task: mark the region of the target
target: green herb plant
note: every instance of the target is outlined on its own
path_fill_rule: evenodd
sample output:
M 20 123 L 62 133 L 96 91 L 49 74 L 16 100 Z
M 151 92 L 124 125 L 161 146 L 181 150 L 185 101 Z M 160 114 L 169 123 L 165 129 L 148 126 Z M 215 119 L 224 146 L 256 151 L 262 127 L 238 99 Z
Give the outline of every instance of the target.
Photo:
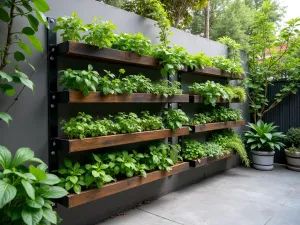
M 84 25 L 81 19 L 77 17 L 77 13 L 73 11 L 72 16 L 70 16 L 58 17 L 56 22 L 57 24 L 55 28 L 54 27 L 53 32 L 57 32 L 58 30 L 62 30 L 61 36 L 63 41 L 74 41 L 78 42 L 82 40 L 83 40 L 82 32 L 86 32 L 88 30 L 87 29 L 86 25 Z
M 194 63 L 195 67 L 195 68 L 199 68 L 203 69 L 206 66 L 212 67 L 212 62 L 210 58 L 211 57 L 206 56 L 202 51 L 201 53 L 193 55 L 192 54 L 192 59 Z M 193 69 L 192 67 L 191 69 Z
M 118 35 L 116 35 L 116 41 L 113 43 L 112 48 L 124 51 L 132 52 L 137 53 L 141 55 L 146 55 L 151 56 L 152 54 L 152 49 L 153 47 L 151 42 L 149 38 L 144 37 L 142 33 L 133 34 L 122 33 Z
M 75 70 L 69 69 L 60 71 L 63 75 L 61 76 L 59 84 L 63 86 L 65 90 L 66 89 L 70 89 L 73 90 L 80 91 L 85 95 L 83 96 L 88 96 L 91 91 L 95 92 L 99 84 L 99 75 L 97 71 L 93 71 L 93 66 L 89 64 L 88 66 L 88 70 Z
M 7 32 L 4 34 L 5 29 L 1 32 L 3 36 L 4 43 L 1 43 L 0 50 L 0 93 L 1 93 L 7 96 L 14 96 L 16 91 L 14 85 L 21 84 L 33 91 L 34 89 L 34 85 L 27 75 L 19 69 L 19 65 L 25 62 L 27 64 L 34 70 L 36 69 L 30 64 L 25 55 L 31 56 L 33 50 L 31 46 L 27 44 L 24 38 L 39 52 L 43 52 L 43 48 L 41 43 L 36 34 L 39 28 L 39 24 L 43 24 L 48 27 L 49 27 L 46 16 L 43 14 L 50 10 L 46 0 L 27 0 L 25 1 L 7 0 L 5 1 L 0 1 L 0 21 L 3 26 L 3 28 L 7 28 Z M 0 112 L 0 120 L 2 120 L 8 124 L 13 118 L 6 112 Z M 22 27 L 16 27 L 15 24 L 18 23 L 19 19 L 27 20 L 29 24 Z M 13 56 L 13 60 L 8 59 L 10 55 Z M 7 70 L 9 65 L 13 69 Z M 11 71 L 13 72 L 6 72 Z
M 94 17 L 93 23 L 86 25 L 88 31 L 88 35 L 82 36 L 85 41 L 85 43 L 92 45 L 97 46 L 100 48 L 110 48 L 115 41 L 116 41 L 116 37 L 114 33 L 113 32 L 117 29 L 115 25 L 110 21 L 101 21 L 101 19 L 101 18 Z
M 162 95 L 165 97 L 176 95 L 180 95 L 182 94 L 181 83 L 176 81 L 172 82 L 171 82 L 167 80 L 160 80 L 160 81 L 153 84 L 152 87 L 151 93 L 154 94 L 158 95 Z
M 192 140 L 185 140 L 182 152 L 182 157 L 187 160 L 192 160 L 194 159 L 206 157 L 206 154 L 202 144 L 200 142 L 190 139 Z
M 189 123 L 189 119 L 185 113 L 180 109 L 165 109 L 163 112 L 163 120 L 165 127 L 170 129 L 175 130 L 180 128 L 184 125 Z
M 70 159 L 66 158 L 64 160 L 64 164 L 59 167 L 61 168 L 57 171 L 59 175 L 63 176 L 63 178 L 60 178 L 61 182 L 60 180 L 59 186 L 63 187 L 64 188 L 68 191 L 72 191 L 78 194 L 80 194 L 82 187 L 86 186 L 85 181 L 85 177 L 86 171 L 84 167 L 80 166 L 80 162 L 73 163 Z
M 64 197 L 68 192 L 63 188 L 56 185 L 61 181 L 57 176 L 46 172 L 47 167 L 44 162 L 39 159 L 34 157 L 34 152 L 28 148 L 21 148 L 16 151 L 14 158 L 6 147 L 0 145 L 0 197 L 0 223 L 5 225 L 22 224 L 30 225 L 41 224 L 58 224 L 61 220 L 52 207 L 53 204 L 52 199 L 56 199 Z M 37 167 L 31 164 L 33 163 L 39 164 Z
M 234 130 L 228 129 L 230 130 L 224 130 L 220 132 L 216 132 L 212 134 L 211 142 L 212 141 L 220 145 L 224 149 L 231 150 L 235 150 L 242 160 L 244 164 L 248 167 L 250 166 L 250 164 L 247 152 L 245 148 L 245 146 L 240 136 L 233 131 Z

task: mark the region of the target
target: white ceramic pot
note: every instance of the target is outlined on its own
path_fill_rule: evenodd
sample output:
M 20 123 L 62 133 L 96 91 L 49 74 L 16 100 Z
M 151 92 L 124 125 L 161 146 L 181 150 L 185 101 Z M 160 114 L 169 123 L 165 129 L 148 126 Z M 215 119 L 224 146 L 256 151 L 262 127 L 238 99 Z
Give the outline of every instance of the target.
M 288 164 L 287 167 L 292 170 L 299 171 L 300 171 L 300 152 L 292 153 L 291 153 L 287 150 L 285 148 L 285 152 L 287 163 Z
M 253 166 L 255 169 L 262 170 L 266 171 L 273 170 L 274 166 L 273 165 L 274 161 L 274 157 L 275 153 L 274 151 L 256 151 L 252 150 L 251 152 L 252 154 Z

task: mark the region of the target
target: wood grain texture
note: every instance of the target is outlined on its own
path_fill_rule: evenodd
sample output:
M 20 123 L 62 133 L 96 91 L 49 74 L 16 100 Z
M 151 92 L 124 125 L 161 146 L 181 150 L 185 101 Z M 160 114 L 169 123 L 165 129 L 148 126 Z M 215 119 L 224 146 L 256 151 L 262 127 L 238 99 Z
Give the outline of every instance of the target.
M 60 147 L 60 149 L 68 151 L 69 153 L 89 150 L 108 147 L 140 142 L 161 139 L 176 136 L 183 136 L 189 134 L 189 127 L 183 127 L 174 131 L 167 129 L 140 132 L 125 134 L 121 134 L 105 136 L 95 137 L 80 139 L 72 139 L 56 138 L 56 142 Z
M 196 95 L 190 94 L 190 98 L 189 96 L 190 103 L 204 103 L 204 97 L 200 95 Z M 232 101 L 230 102 L 227 100 L 225 100 L 220 97 L 219 97 L 217 101 L 217 103 L 240 103 L 239 99 L 232 99 Z
M 207 76 L 216 77 L 232 79 L 241 79 L 245 78 L 245 74 L 238 75 L 234 75 L 230 73 L 223 71 L 220 69 L 206 66 L 203 68 L 198 68 L 194 70 L 189 70 L 188 72 L 194 75 L 198 75 Z
M 189 95 L 187 94 L 177 95 L 165 97 L 162 95 L 158 95 L 147 93 L 119 94 L 121 95 L 101 95 L 100 92 L 91 92 L 88 96 L 84 96 L 81 92 L 77 91 L 64 91 L 62 92 L 57 92 L 58 98 L 60 103 L 169 103 L 173 102 L 178 103 L 185 103 L 189 102 Z
M 210 131 L 214 130 L 230 128 L 234 127 L 243 126 L 245 125 L 245 121 L 243 120 L 239 120 L 241 121 L 230 121 L 224 122 L 210 123 L 198 125 L 190 125 L 190 128 L 191 126 L 193 132 L 196 133 Z
M 82 43 L 69 41 L 58 44 L 57 49 L 58 47 L 58 56 L 65 56 L 78 58 L 91 59 L 98 61 L 106 61 L 116 63 L 128 64 L 159 69 L 159 64 L 158 60 L 152 57 L 148 56 L 144 56 L 134 53 L 117 50 L 113 49 L 105 48 L 100 49 L 96 46 L 89 45 Z
M 185 162 L 181 162 L 173 166 L 171 172 L 163 171 L 156 171 L 148 173 L 146 178 L 141 176 L 137 176 L 123 180 L 122 180 L 104 185 L 101 189 L 93 189 L 81 192 L 80 194 L 70 194 L 63 198 L 61 204 L 68 208 L 70 208 L 88 203 L 120 192 L 140 186 L 172 175 L 178 173 L 185 171 L 189 169 L 189 163 Z
M 207 157 L 196 159 L 191 160 L 187 160 L 187 162 L 189 162 L 190 167 L 192 167 L 196 168 L 206 166 L 208 165 L 222 160 L 233 156 L 234 154 L 233 150 L 232 152 L 231 150 L 229 154 L 226 154 L 218 158 L 216 157 Z

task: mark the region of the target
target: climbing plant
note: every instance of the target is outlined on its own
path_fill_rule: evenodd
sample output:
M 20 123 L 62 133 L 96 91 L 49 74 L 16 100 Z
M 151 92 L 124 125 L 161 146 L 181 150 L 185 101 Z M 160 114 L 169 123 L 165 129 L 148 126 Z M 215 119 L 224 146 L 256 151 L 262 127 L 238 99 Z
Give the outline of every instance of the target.
M 37 37 L 36 34 L 39 28 L 39 24 L 41 23 L 48 26 L 46 16 L 42 13 L 49 11 L 49 6 L 45 0 L 28 0 L 24 1 L 10 0 L 0 1 L 0 22 L 5 24 L 5 30 L 0 34 L 4 36 L 4 43 L 0 43 L 0 92 L 7 96 L 11 96 L 15 95 L 15 85 L 20 83 L 32 90 L 34 89 L 34 85 L 27 75 L 21 71 L 20 66 L 24 61 L 27 64 L 35 71 L 34 67 L 27 61 L 27 56 L 32 56 L 32 47 L 41 52 L 43 52 L 43 48 L 41 43 Z M 23 19 L 28 21 L 28 24 L 17 31 L 13 29 L 15 22 L 18 17 L 22 17 Z M 7 123 L 13 118 L 6 112 L 0 112 L 0 118 Z M 31 46 L 27 45 L 24 41 L 26 38 L 31 44 Z

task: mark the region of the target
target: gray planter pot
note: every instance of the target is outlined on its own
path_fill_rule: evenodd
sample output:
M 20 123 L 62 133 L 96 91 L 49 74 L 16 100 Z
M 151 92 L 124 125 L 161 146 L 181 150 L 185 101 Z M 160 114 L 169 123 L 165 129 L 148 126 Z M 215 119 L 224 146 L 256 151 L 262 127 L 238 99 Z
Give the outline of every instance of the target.
M 252 150 L 251 153 L 252 153 L 253 167 L 256 169 L 266 171 L 273 170 L 274 166 L 273 167 L 274 160 L 274 156 L 275 152 L 274 151 L 268 152 L 270 151 L 256 151 Z
M 294 153 L 290 153 L 289 151 L 285 149 L 285 152 L 287 163 L 288 164 L 287 167 L 292 170 L 299 171 L 300 173 L 300 153 L 298 152 Z

